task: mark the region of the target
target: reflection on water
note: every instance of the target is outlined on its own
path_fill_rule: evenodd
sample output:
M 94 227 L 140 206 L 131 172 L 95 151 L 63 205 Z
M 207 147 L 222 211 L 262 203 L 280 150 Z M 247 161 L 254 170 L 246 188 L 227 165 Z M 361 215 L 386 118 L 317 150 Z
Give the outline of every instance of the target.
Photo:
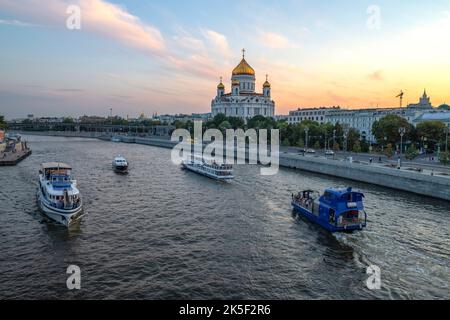
M 137 145 L 117 144 L 93 140 L 46 137 L 30 137 L 33 156 L 13 168 L 0 168 L 0 275 L 0 298 L 91 298 L 202 299 L 212 298 L 235 299 L 251 298 L 268 299 L 379 298 L 396 299 L 419 298 L 449 298 L 450 205 L 446 202 L 360 183 L 291 170 L 281 170 L 277 176 L 261 176 L 256 166 L 239 166 L 235 168 L 236 179 L 231 184 L 222 184 L 183 170 L 170 163 L 170 150 Z M 365 193 L 369 224 L 365 232 L 333 235 L 292 214 L 290 203 L 291 193 L 308 188 L 319 190 L 332 186 L 345 187 L 349 184 Z M 37 176 L 40 162 L 60 161 L 72 164 L 84 200 L 86 216 L 69 230 L 54 224 L 38 213 L 35 198 Z M 372 264 L 378 265 L 382 271 L 382 290 L 370 291 L 365 287 L 366 267 Z M 82 288 L 79 292 L 66 290 L 66 269 L 71 264 L 79 265 L 82 271 Z M 118 153 L 126 156 L 130 163 L 130 174 L 126 176 L 116 175 L 111 168 L 111 161 Z

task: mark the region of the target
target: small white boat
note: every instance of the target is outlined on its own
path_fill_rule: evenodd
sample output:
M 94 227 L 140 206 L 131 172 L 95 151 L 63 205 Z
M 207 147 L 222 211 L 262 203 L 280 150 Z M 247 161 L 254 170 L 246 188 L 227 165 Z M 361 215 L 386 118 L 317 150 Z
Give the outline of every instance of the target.
M 112 142 L 118 143 L 122 142 L 121 138 L 117 136 L 113 136 L 111 139 Z
M 187 170 L 200 174 L 213 179 L 221 181 L 229 181 L 234 178 L 233 171 L 233 166 L 226 164 L 218 164 L 212 161 L 206 161 L 206 159 L 201 156 L 191 156 L 191 158 L 182 162 L 182 167 Z
M 128 173 L 128 168 L 129 166 L 127 161 L 124 157 L 119 155 L 119 156 L 116 157 L 113 162 L 112 165 L 113 168 L 116 173 L 120 173 L 124 174 Z
M 72 169 L 68 164 L 54 162 L 56 163 L 46 163 L 42 164 L 39 174 L 39 187 L 37 193 L 37 199 L 40 210 L 47 216 L 53 220 L 67 227 L 68 227 L 82 216 L 83 207 L 80 193 L 77 187 L 76 181 L 72 179 L 71 173 Z

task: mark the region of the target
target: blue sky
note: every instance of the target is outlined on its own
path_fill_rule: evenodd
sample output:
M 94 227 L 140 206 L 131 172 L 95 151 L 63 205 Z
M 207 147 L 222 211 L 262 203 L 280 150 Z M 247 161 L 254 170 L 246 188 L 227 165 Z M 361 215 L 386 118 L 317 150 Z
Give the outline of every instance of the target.
M 269 74 L 278 114 L 284 114 L 293 108 L 326 105 L 339 105 L 353 108 L 397 105 L 395 94 L 404 89 L 408 102 L 415 102 L 426 87 L 435 105 L 450 101 L 450 45 L 447 39 L 450 32 L 450 1 L 281 1 L 254 0 L 214 2 L 209 1 L 53 0 L 0 0 L 0 38 L 2 45 L 0 52 L 0 112 L 9 118 L 22 117 L 29 113 L 37 115 L 78 116 L 84 114 L 106 115 L 111 106 L 118 115 L 135 117 L 140 114 L 208 112 L 220 75 L 228 89 L 232 69 L 239 62 L 242 48 L 246 48 L 246 59 L 256 70 L 258 87 L 265 79 L 265 74 Z M 66 27 L 66 9 L 69 4 L 78 4 L 81 9 L 82 29 L 70 31 Z M 367 28 L 367 8 L 376 4 L 381 11 L 380 30 Z

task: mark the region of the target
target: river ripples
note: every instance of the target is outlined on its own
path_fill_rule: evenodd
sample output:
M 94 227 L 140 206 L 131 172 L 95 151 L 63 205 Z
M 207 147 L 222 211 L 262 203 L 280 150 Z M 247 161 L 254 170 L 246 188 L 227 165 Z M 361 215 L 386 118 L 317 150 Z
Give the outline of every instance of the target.
M 235 166 L 235 181 L 229 184 L 223 184 L 180 169 L 170 162 L 170 150 L 146 146 L 122 144 L 85 139 L 45 137 L 28 137 L 33 155 L 15 167 L 0 167 L 0 298 L 53 299 L 212 299 L 407 299 L 450 298 L 450 203 L 384 188 L 298 171 L 281 169 L 277 175 L 269 177 L 261 176 L 257 166 Z M 332 235 L 292 214 L 290 203 L 291 193 L 308 188 L 319 190 L 332 186 L 342 187 L 351 185 L 366 194 L 366 210 L 369 216 L 368 228 L 363 232 L 341 235 Z M 78 225 L 68 230 L 49 221 L 38 212 L 35 197 L 39 164 L 50 161 L 62 161 L 72 165 L 84 200 L 86 215 Z M 365 286 L 366 269 L 370 264 L 381 267 L 382 289 L 372 292 Z M 66 268 L 72 264 L 79 265 L 82 273 L 81 291 L 69 291 L 66 286 Z M 123 154 L 131 164 L 129 176 L 116 175 L 111 168 L 111 161 L 116 154 Z

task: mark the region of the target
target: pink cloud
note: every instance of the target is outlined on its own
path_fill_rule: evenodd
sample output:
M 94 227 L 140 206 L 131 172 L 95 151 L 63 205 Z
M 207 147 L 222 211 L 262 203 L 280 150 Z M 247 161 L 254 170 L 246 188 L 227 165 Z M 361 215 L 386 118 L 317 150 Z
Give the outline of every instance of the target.
M 131 14 L 124 8 L 118 5 L 110 3 L 104 0 L 47 0 L 43 6 L 42 1 L 34 0 L 1 0 L 0 5 L 0 10 L 19 16 L 46 26 L 66 28 L 66 21 L 69 16 L 66 11 L 70 5 L 78 5 L 81 10 L 81 31 L 67 31 L 70 32 L 88 32 L 112 39 L 122 44 L 159 59 L 164 66 L 175 71 L 190 73 L 196 76 L 216 77 L 215 66 L 212 60 L 200 52 L 186 55 L 182 54 L 178 55 L 174 50 L 170 50 L 162 34 L 157 28 L 142 21 L 136 16 Z M 221 46 L 226 46 L 226 39 L 220 37 L 216 34 L 210 33 L 211 37 L 216 39 L 216 45 Z

